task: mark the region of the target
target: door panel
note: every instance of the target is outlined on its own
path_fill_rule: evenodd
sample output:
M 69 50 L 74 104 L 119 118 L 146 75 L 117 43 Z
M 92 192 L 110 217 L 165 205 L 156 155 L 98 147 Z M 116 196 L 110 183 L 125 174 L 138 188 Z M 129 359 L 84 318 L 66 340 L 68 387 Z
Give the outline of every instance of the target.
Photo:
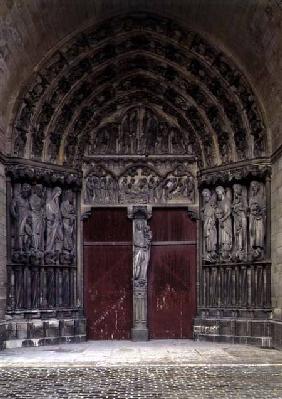
M 88 220 L 84 227 L 84 266 L 85 308 L 87 320 L 87 330 L 89 339 L 130 339 L 130 334 L 132 326 L 132 236 L 131 222 L 127 217 L 127 213 L 125 209 L 104 209 L 98 210 L 96 209 Z
M 158 209 L 153 211 L 151 226 L 153 237 L 151 252 L 151 258 L 149 270 L 148 293 L 148 315 L 150 338 L 192 338 L 192 325 L 196 310 L 196 225 L 189 217 L 186 209 Z

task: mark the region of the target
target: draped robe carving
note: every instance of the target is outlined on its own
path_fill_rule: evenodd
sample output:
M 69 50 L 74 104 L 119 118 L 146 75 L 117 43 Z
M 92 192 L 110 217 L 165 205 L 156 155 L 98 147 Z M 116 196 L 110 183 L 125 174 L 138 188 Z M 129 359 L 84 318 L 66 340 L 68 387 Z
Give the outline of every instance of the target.
M 215 191 L 216 191 L 218 200 L 216 214 L 218 221 L 218 241 L 219 251 L 222 259 L 226 260 L 230 259 L 232 248 L 232 230 L 231 207 L 231 190 L 227 188 L 226 191 L 222 186 L 218 186 Z
M 265 242 L 265 218 L 266 208 L 264 195 L 263 188 L 262 184 L 256 181 L 252 181 L 250 185 L 249 202 L 249 210 L 250 214 L 249 219 L 249 237 L 250 245 L 251 257 L 255 259 L 261 258 L 264 256 Z

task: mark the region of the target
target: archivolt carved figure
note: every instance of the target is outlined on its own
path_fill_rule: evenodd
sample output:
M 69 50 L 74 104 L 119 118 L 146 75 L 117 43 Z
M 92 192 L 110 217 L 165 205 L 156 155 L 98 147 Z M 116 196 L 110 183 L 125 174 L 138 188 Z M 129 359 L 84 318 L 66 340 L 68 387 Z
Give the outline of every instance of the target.
M 225 191 L 224 187 L 218 186 L 215 191 L 216 191 L 218 200 L 217 205 L 216 212 L 216 216 L 218 220 L 218 242 L 219 250 L 221 257 L 225 260 L 229 260 L 231 255 L 232 247 L 232 230 L 231 207 L 231 191 L 228 187 Z
M 40 251 L 40 252 L 44 251 L 44 241 L 45 219 L 45 208 L 44 210 L 45 201 L 43 187 L 41 184 L 37 184 L 34 188 L 33 192 L 30 198 L 30 203 L 32 223 L 32 242 L 33 240 L 32 246 L 35 252 Z
M 30 205 L 29 201 L 31 194 L 31 188 L 30 184 L 24 183 L 19 187 L 15 188 L 14 198 L 12 199 L 11 206 L 11 214 L 15 221 L 15 244 L 14 249 L 22 253 L 27 251 L 30 249 L 31 245 L 32 228 L 31 223 Z M 20 187 L 20 191 L 18 190 Z
M 134 237 L 134 251 L 133 272 L 134 280 L 139 282 L 146 281 L 147 277 L 147 270 L 150 258 L 150 247 L 152 238 L 152 234 L 150 229 L 145 220 L 135 220 Z
M 248 209 L 247 200 L 247 195 L 246 188 L 239 184 L 234 184 L 233 188 L 234 196 L 232 207 L 232 212 L 234 219 L 234 256 L 235 260 L 239 260 L 241 261 L 245 259 L 247 254 L 247 207 Z
M 216 195 L 211 193 L 210 189 L 204 189 L 202 193 L 203 200 L 204 204 L 202 211 L 203 219 L 203 233 L 204 245 L 203 256 L 204 260 L 210 262 L 215 261 L 217 256 L 216 252 L 217 248 L 217 238 L 216 215 Z
M 55 187 L 52 191 L 49 199 L 47 199 L 46 208 L 47 231 L 46 250 L 47 252 L 54 253 L 58 248 L 61 244 L 63 240 L 62 223 L 62 218 L 59 201 L 62 191 L 60 187 Z
M 263 187 L 262 183 L 256 181 L 252 181 L 250 185 L 249 200 L 249 235 L 250 249 L 251 257 L 255 259 L 261 258 L 264 256 L 265 240 L 265 221 L 266 207 Z

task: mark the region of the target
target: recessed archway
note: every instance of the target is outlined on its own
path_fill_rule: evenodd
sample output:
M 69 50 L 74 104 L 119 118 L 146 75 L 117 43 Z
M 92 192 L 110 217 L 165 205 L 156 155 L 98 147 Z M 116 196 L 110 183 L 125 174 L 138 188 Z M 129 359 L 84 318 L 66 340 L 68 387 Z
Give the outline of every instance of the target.
M 185 133 L 186 139 L 191 145 L 201 168 L 236 162 L 242 160 L 262 157 L 269 154 L 266 130 L 259 104 L 247 80 L 236 65 L 218 48 L 212 44 L 198 33 L 187 31 L 173 21 L 153 15 L 139 14 L 110 19 L 99 25 L 81 32 L 68 42 L 57 49 L 55 53 L 43 62 L 31 78 L 30 83 L 19 98 L 17 115 L 13 125 L 13 155 L 22 157 L 71 166 L 82 165 L 85 148 L 95 141 L 97 132 L 106 119 L 115 119 L 115 114 L 132 103 L 158 107 L 165 117 L 168 123 L 172 123 Z

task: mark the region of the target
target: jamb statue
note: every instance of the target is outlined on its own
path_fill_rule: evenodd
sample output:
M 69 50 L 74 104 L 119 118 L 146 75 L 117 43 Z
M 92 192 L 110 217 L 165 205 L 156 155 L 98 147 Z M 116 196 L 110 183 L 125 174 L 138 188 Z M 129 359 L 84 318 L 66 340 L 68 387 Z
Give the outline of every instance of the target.
M 216 190 L 218 202 L 217 203 L 216 216 L 218 220 L 218 242 L 219 250 L 222 260 L 230 260 L 232 248 L 232 230 L 231 207 L 231 191 L 229 188 L 225 189 L 221 186 L 217 186 Z
M 252 181 L 250 185 L 249 202 L 249 232 L 250 250 L 250 254 L 252 259 L 259 259 L 263 258 L 264 254 L 265 242 L 265 220 L 266 208 L 263 189 L 263 185 L 257 181 Z
M 217 238 L 216 215 L 216 196 L 214 192 L 213 195 L 209 189 L 204 189 L 202 192 L 203 202 L 204 202 L 202 211 L 203 223 L 203 238 L 204 244 L 203 253 L 203 257 L 205 261 L 212 262 L 216 260 L 217 254 L 216 252 L 217 248 Z
M 233 226 L 234 234 L 234 260 L 242 261 L 245 260 L 247 252 L 247 207 L 248 209 L 247 202 L 247 195 L 246 188 L 239 184 L 234 184 L 233 188 L 234 196 L 232 207 L 232 212 L 234 219 L 234 228 Z

